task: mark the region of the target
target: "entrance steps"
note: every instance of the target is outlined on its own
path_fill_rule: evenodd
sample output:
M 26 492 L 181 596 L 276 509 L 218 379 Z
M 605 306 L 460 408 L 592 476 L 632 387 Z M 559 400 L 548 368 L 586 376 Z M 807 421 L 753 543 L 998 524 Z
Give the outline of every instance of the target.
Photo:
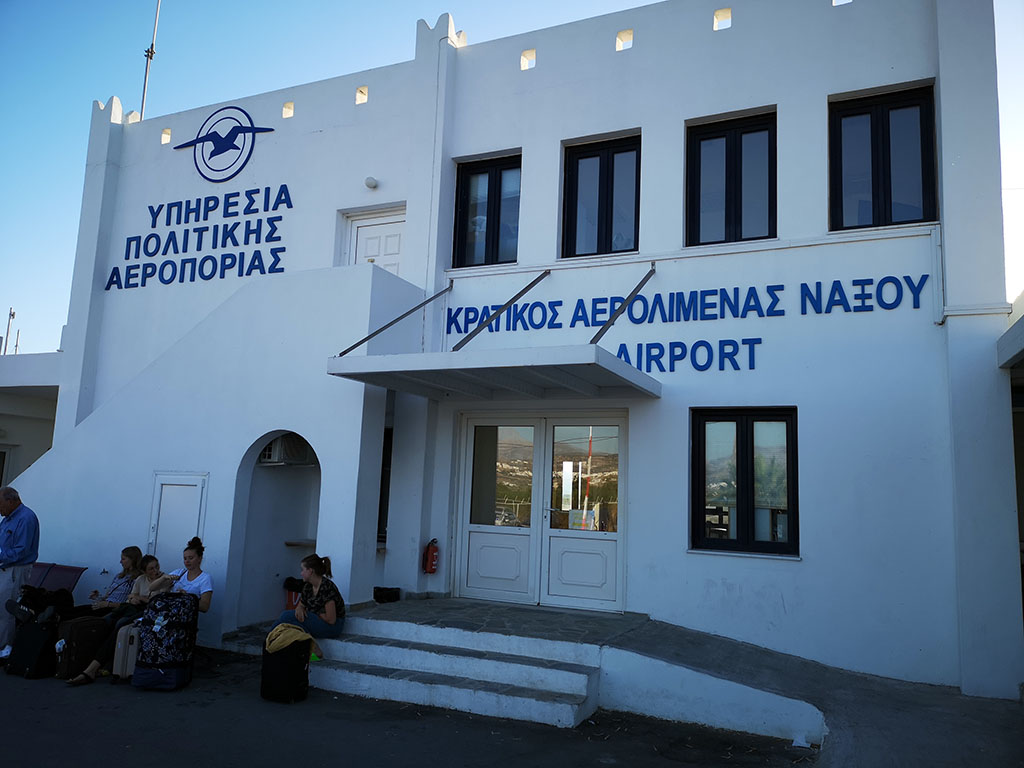
M 354 695 L 442 707 L 477 714 L 572 727 L 596 711 L 600 668 L 561 659 L 579 656 L 573 644 L 486 633 L 469 633 L 454 629 L 361 618 L 350 616 L 342 639 L 319 641 L 326 658 L 309 669 L 312 686 Z
M 781 693 L 808 676 L 803 670 L 815 665 L 765 649 L 655 621 L 642 614 L 611 614 L 448 598 L 407 601 L 353 609 L 346 617 L 343 636 L 336 640 L 318 640 L 324 658 L 310 665 L 310 683 L 317 688 L 348 694 L 464 711 L 471 713 L 573 728 L 599 707 L 820 745 L 827 730 L 822 712 L 809 702 Z M 222 637 L 223 648 L 258 655 L 270 623 L 241 629 Z
M 318 639 L 324 658 L 310 665 L 310 684 L 317 688 L 353 695 L 452 709 L 476 714 L 535 722 L 562 727 L 575 727 L 597 709 L 600 672 L 597 647 L 588 655 L 578 644 L 512 635 L 495 634 L 349 616 L 341 639 Z M 225 639 L 225 647 L 244 652 L 259 652 L 247 643 Z M 592 655 L 597 664 L 579 663 L 580 658 Z

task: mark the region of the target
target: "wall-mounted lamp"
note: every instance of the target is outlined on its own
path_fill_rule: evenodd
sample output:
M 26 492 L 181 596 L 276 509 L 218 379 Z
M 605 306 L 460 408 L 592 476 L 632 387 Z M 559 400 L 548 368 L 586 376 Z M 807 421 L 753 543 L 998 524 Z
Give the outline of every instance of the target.
M 374 189 L 378 187 L 378 182 L 373 176 L 367 176 L 364 182 L 365 186 L 370 189 Z

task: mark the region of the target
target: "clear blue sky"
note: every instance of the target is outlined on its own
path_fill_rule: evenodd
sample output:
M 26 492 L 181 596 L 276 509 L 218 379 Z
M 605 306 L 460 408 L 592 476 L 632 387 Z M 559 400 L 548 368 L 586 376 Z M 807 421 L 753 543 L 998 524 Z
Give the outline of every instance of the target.
M 15 330 L 21 329 L 20 353 L 56 350 L 67 312 L 78 225 L 91 104 L 118 95 L 126 110 L 139 109 L 145 61 L 142 53 L 150 44 L 156 0 L 0 0 L 0 102 L 5 107 L 0 132 L 0 335 L 5 332 L 7 307 L 16 309 L 8 353 L 13 352 Z M 163 0 L 147 105 L 147 118 L 412 59 L 416 22 L 421 17 L 433 25 L 440 13 L 451 12 L 457 28 L 466 31 L 470 44 L 641 5 L 638 0 L 519 0 L 509 3 L 480 0 L 380 0 L 360 3 L 340 0 Z M 1004 214 L 1008 222 L 1008 294 L 1016 296 L 1024 286 L 1024 168 L 1024 0 L 996 0 L 1003 122 Z

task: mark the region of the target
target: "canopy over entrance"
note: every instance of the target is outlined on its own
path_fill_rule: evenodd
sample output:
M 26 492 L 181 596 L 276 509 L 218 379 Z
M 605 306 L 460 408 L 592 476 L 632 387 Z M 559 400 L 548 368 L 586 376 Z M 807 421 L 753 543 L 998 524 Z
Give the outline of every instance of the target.
M 328 362 L 328 373 L 345 378 L 394 390 L 416 394 L 435 400 L 456 399 L 494 400 L 505 399 L 529 400 L 587 398 L 658 398 L 661 394 L 661 383 L 595 344 L 582 345 L 369 356 L 331 358 Z

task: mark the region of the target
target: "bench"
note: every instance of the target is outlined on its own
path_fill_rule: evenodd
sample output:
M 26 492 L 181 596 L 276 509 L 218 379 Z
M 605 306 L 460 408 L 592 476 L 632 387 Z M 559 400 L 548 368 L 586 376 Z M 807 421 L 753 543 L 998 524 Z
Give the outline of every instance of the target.
M 35 562 L 33 566 L 30 576 L 26 584 L 50 590 L 66 589 L 72 592 L 86 569 L 88 568 L 84 567 L 63 565 L 51 563 Z

